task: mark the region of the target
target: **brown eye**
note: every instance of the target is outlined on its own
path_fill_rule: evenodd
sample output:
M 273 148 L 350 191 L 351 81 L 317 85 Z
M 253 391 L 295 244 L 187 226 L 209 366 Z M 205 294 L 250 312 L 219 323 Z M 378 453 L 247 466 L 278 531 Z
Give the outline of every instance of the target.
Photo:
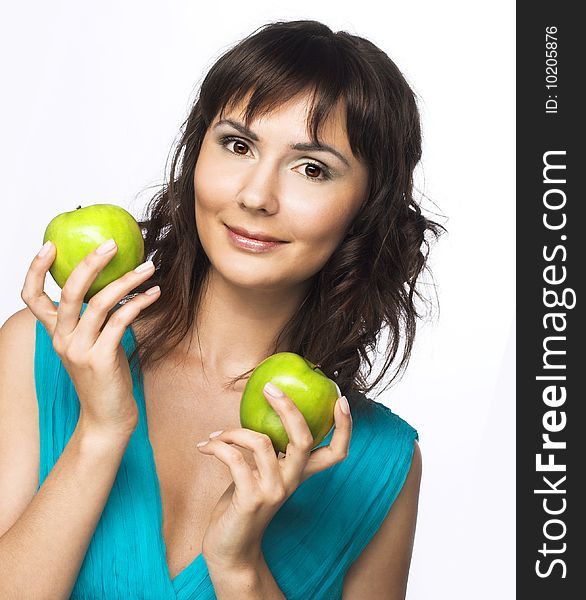
M 234 141 L 234 143 L 233 148 L 235 153 L 244 155 L 246 154 L 248 150 L 248 146 L 244 143 L 240 141 Z
M 306 175 L 311 178 L 317 178 L 321 172 L 321 168 L 316 165 L 309 163 L 308 163 L 305 168 Z

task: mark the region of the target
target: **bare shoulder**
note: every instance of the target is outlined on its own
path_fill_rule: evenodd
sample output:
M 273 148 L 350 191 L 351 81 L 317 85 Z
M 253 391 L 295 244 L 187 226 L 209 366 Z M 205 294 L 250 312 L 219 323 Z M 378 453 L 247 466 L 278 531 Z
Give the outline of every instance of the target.
M 27 306 L 25 308 L 16 312 L 6 320 L 0 329 L 0 357 L 2 368 L 2 375 L 6 375 L 5 370 L 7 366 L 13 366 L 17 368 L 17 374 L 24 375 L 25 373 L 30 376 L 34 372 L 28 371 L 28 367 L 33 366 L 35 339 L 35 331 L 37 319 Z
M 383 597 L 389 600 L 403 600 L 405 596 L 414 540 L 417 516 L 419 493 L 422 471 L 422 459 L 419 444 L 415 441 L 410 469 L 401 490 L 380 527 L 361 554 L 349 569 L 344 580 L 343 600 L 356 600 L 367 597 Z
M 27 307 L 15 313 L 5 321 L 0 330 L 0 376 L 2 380 L 2 385 L 0 389 L 4 390 L 8 386 L 13 392 L 16 386 L 20 391 L 24 388 L 34 391 L 34 360 L 36 329 L 37 318 Z M 34 405 L 36 409 L 36 397 L 34 404 L 29 397 L 29 407 Z M 1 397 L 6 400 L 6 393 Z
M 38 483 L 39 469 L 39 445 L 38 412 L 34 376 L 34 361 L 36 317 L 27 307 L 15 313 L 5 321 L 0 330 L 0 536 L 4 534 L 18 518 L 35 494 Z
M 15 313 L 6 320 L 0 329 L 0 336 L 4 336 L 8 332 L 14 332 L 19 330 L 22 333 L 31 333 L 34 337 L 34 328 L 36 324 L 36 316 L 26 307 Z

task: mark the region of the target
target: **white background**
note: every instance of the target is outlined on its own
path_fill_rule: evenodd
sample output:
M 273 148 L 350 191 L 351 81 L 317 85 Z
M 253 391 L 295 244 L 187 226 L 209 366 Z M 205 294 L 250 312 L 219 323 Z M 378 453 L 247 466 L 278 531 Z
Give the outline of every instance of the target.
M 0 323 L 24 306 L 19 295 L 30 262 L 40 247 L 45 227 L 51 218 L 80 204 L 116 203 L 138 216 L 154 191 L 145 188 L 163 182 L 165 163 L 203 75 L 221 53 L 267 21 L 311 18 L 372 40 L 396 62 L 420 98 L 424 135 L 424 155 L 417 185 L 437 206 L 426 202 L 423 206 L 447 216 L 448 233 L 432 251 L 431 266 L 441 309 L 420 329 L 409 370 L 398 384 L 378 398 L 418 429 L 424 464 L 418 525 L 408 592 L 409 600 L 514 598 L 515 373 L 514 122 L 515 4 L 508 2 L 344 2 L 328 0 L 300 4 L 264 1 L 208 3 L 187 2 L 105 1 L 93 4 L 54 0 L 5 4 L 0 28 L 1 96 L 2 255 Z M 59 290 L 49 276 L 46 287 L 53 299 L 59 299 Z

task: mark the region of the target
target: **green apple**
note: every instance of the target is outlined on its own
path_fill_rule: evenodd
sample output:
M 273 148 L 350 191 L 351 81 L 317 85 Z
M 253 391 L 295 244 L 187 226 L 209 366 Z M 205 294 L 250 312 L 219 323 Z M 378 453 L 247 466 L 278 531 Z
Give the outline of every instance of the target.
M 338 385 L 326 376 L 316 365 L 299 355 L 291 352 L 281 352 L 269 356 L 254 369 L 244 389 L 240 404 L 240 420 L 242 427 L 266 434 L 271 438 L 275 450 L 285 453 L 289 439 L 280 417 L 267 400 L 263 392 L 264 384 L 271 382 L 281 389 L 293 402 L 303 415 L 312 434 L 314 441 L 313 448 L 323 441 L 334 424 L 334 408 L 337 398 L 341 395 Z
M 91 252 L 110 238 L 115 239 L 118 249 L 115 255 L 97 276 L 84 298 L 84 303 L 110 283 L 133 269 L 144 261 L 144 242 L 140 227 L 132 215 L 121 207 L 110 204 L 94 204 L 83 208 L 79 205 L 76 210 L 59 214 L 49 222 L 44 235 L 43 243 L 51 240 L 56 247 L 56 257 L 50 268 L 50 273 L 59 287 L 63 288 L 67 279 L 76 266 Z

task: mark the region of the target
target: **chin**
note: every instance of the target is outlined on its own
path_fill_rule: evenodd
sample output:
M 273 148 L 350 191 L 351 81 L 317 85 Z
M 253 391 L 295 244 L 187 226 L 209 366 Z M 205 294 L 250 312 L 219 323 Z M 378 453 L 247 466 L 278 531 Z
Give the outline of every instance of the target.
M 268 266 L 264 269 L 254 265 L 244 265 L 239 268 L 238 261 L 231 261 L 230 264 L 218 264 L 213 267 L 217 274 L 227 282 L 235 286 L 249 289 L 268 290 L 281 288 L 285 283 L 273 266 Z

